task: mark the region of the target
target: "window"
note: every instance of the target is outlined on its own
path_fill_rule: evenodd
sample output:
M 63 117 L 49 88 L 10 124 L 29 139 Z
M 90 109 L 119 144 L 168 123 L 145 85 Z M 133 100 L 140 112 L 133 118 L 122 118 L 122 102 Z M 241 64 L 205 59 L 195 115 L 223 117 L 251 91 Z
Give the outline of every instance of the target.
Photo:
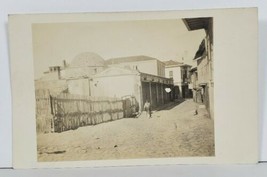
M 172 78 L 173 78 L 173 71 L 169 71 L 169 77 Z

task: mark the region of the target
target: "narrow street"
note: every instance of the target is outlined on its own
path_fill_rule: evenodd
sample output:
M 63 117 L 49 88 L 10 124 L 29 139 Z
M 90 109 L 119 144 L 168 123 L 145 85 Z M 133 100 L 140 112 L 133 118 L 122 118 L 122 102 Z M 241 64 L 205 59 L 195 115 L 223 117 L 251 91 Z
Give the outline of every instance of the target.
M 138 118 L 126 118 L 119 120 L 100 124 L 92 126 L 81 127 L 77 129 L 59 133 L 40 134 L 37 136 L 38 146 L 38 161 L 60 161 L 83 160 L 118 159 L 149 158 L 172 157 L 207 156 L 214 156 L 215 152 L 214 147 L 214 121 L 208 117 L 206 109 L 199 109 L 198 115 L 194 115 L 197 105 L 190 99 L 178 104 L 172 103 L 163 109 L 158 111 L 154 111 L 151 118 L 147 118 L 145 112 Z

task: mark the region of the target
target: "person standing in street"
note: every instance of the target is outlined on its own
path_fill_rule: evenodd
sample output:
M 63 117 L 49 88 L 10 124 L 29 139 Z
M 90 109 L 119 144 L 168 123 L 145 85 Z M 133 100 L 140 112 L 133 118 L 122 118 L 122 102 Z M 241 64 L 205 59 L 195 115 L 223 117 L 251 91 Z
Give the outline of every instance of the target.
M 148 101 L 147 99 L 144 105 L 144 109 L 146 112 L 147 117 L 150 118 L 151 118 L 152 113 L 151 106 L 151 105 Z

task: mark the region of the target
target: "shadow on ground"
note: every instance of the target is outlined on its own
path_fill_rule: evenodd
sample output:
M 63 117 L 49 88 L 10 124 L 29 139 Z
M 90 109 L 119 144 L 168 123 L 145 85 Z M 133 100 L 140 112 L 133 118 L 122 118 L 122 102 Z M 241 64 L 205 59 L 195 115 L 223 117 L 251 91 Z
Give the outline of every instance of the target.
M 165 104 L 161 106 L 154 109 L 152 110 L 154 111 L 169 110 L 170 110 L 176 106 L 184 102 L 186 99 L 182 99 L 182 100 L 173 101 L 167 104 Z

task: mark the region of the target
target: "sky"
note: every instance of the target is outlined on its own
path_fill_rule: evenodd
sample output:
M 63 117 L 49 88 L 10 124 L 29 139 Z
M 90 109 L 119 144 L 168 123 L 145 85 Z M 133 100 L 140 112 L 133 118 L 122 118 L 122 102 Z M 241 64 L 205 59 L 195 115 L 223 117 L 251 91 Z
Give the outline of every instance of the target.
M 144 55 L 156 58 L 162 61 L 173 60 L 182 62 L 193 65 L 193 58 L 205 34 L 204 30 L 188 31 L 186 27 L 181 19 L 172 19 L 170 20 L 150 20 L 128 21 L 106 22 L 61 23 L 38 24 L 38 23 L 32 25 L 33 51 L 35 79 L 41 77 L 43 72 L 47 71 L 49 66 L 62 66 L 62 61 L 65 60 L 69 63 L 79 54 L 85 52 L 92 52 L 97 54 L 106 60 L 110 58 L 123 57 L 139 55 Z

